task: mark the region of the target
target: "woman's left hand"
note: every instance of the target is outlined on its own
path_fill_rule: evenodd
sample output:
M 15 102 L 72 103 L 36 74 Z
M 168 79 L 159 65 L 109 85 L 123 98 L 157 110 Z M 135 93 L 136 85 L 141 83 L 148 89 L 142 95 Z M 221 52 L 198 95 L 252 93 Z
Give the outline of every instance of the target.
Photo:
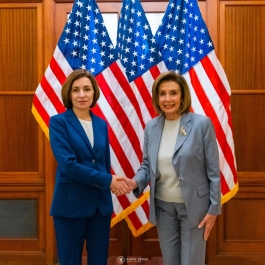
M 217 216 L 208 214 L 205 215 L 205 216 L 198 226 L 198 228 L 202 228 L 205 224 L 204 237 L 204 239 L 207 241 L 208 238 L 211 230 L 213 227 Z

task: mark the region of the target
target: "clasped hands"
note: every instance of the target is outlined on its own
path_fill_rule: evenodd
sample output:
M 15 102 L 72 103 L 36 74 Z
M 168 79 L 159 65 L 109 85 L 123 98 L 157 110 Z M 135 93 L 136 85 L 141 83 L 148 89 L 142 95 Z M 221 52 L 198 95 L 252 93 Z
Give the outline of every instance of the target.
M 118 196 L 120 196 L 129 193 L 133 190 L 138 186 L 136 181 L 134 179 L 130 179 L 124 176 L 122 176 L 112 175 L 112 181 L 110 187 L 112 193 Z

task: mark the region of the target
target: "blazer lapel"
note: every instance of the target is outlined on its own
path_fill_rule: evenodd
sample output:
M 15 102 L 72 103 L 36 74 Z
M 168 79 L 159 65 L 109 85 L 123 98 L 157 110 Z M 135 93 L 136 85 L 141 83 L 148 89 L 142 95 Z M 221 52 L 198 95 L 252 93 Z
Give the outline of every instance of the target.
M 189 134 L 192 127 L 190 121 L 190 114 L 188 113 L 183 113 L 181 118 L 178 135 L 174 151 L 174 155 L 183 144 L 186 140 Z
M 96 152 L 99 145 L 99 141 L 104 138 L 101 137 L 102 129 L 101 131 L 100 123 L 96 120 L 99 118 L 90 111 L 91 119 L 92 119 L 93 131 L 94 143 L 93 148 L 94 152 Z
M 156 175 L 156 171 L 157 163 L 159 148 L 163 130 L 165 120 L 163 116 L 159 116 L 156 123 L 151 130 L 149 138 L 150 140 L 151 145 L 150 146 L 150 152 L 149 157 L 150 155 L 150 161 L 151 167 L 153 171 L 154 175 Z
M 93 151 L 93 149 L 89 140 L 82 126 L 77 117 L 71 109 L 68 109 L 66 112 L 68 120 L 72 125 L 73 127 L 80 136 L 84 141 L 85 143 L 88 147 L 90 149 Z M 95 135 L 94 136 L 95 138 Z

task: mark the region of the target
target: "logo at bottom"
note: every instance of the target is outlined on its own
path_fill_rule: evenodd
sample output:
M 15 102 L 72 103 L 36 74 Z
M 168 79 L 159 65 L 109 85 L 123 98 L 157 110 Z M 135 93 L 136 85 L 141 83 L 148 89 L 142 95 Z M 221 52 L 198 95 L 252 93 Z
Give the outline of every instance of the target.
M 119 256 L 118 258 L 117 256 L 117 261 L 119 264 L 123 264 L 125 262 L 125 258 L 123 256 Z

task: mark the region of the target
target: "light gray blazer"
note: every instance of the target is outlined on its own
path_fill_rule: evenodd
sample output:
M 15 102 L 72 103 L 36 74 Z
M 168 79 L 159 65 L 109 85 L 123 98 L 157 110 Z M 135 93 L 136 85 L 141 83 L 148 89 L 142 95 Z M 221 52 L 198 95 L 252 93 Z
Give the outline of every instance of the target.
M 190 227 L 197 226 L 201 221 L 207 212 L 212 215 L 217 215 L 221 213 L 220 169 L 219 162 L 218 149 L 214 129 L 210 119 L 202 115 L 191 113 L 183 113 L 181 118 L 177 140 L 172 160 L 174 168 L 179 179 L 183 198 L 186 206 L 188 219 Z M 133 191 L 135 196 L 139 197 L 150 181 L 150 212 L 149 221 L 156 226 L 155 201 L 155 196 L 156 180 L 159 176 L 157 168 L 157 162 L 158 154 L 165 118 L 161 115 L 148 122 L 145 129 L 144 140 L 143 161 L 134 178 L 138 184 L 138 188 Z

